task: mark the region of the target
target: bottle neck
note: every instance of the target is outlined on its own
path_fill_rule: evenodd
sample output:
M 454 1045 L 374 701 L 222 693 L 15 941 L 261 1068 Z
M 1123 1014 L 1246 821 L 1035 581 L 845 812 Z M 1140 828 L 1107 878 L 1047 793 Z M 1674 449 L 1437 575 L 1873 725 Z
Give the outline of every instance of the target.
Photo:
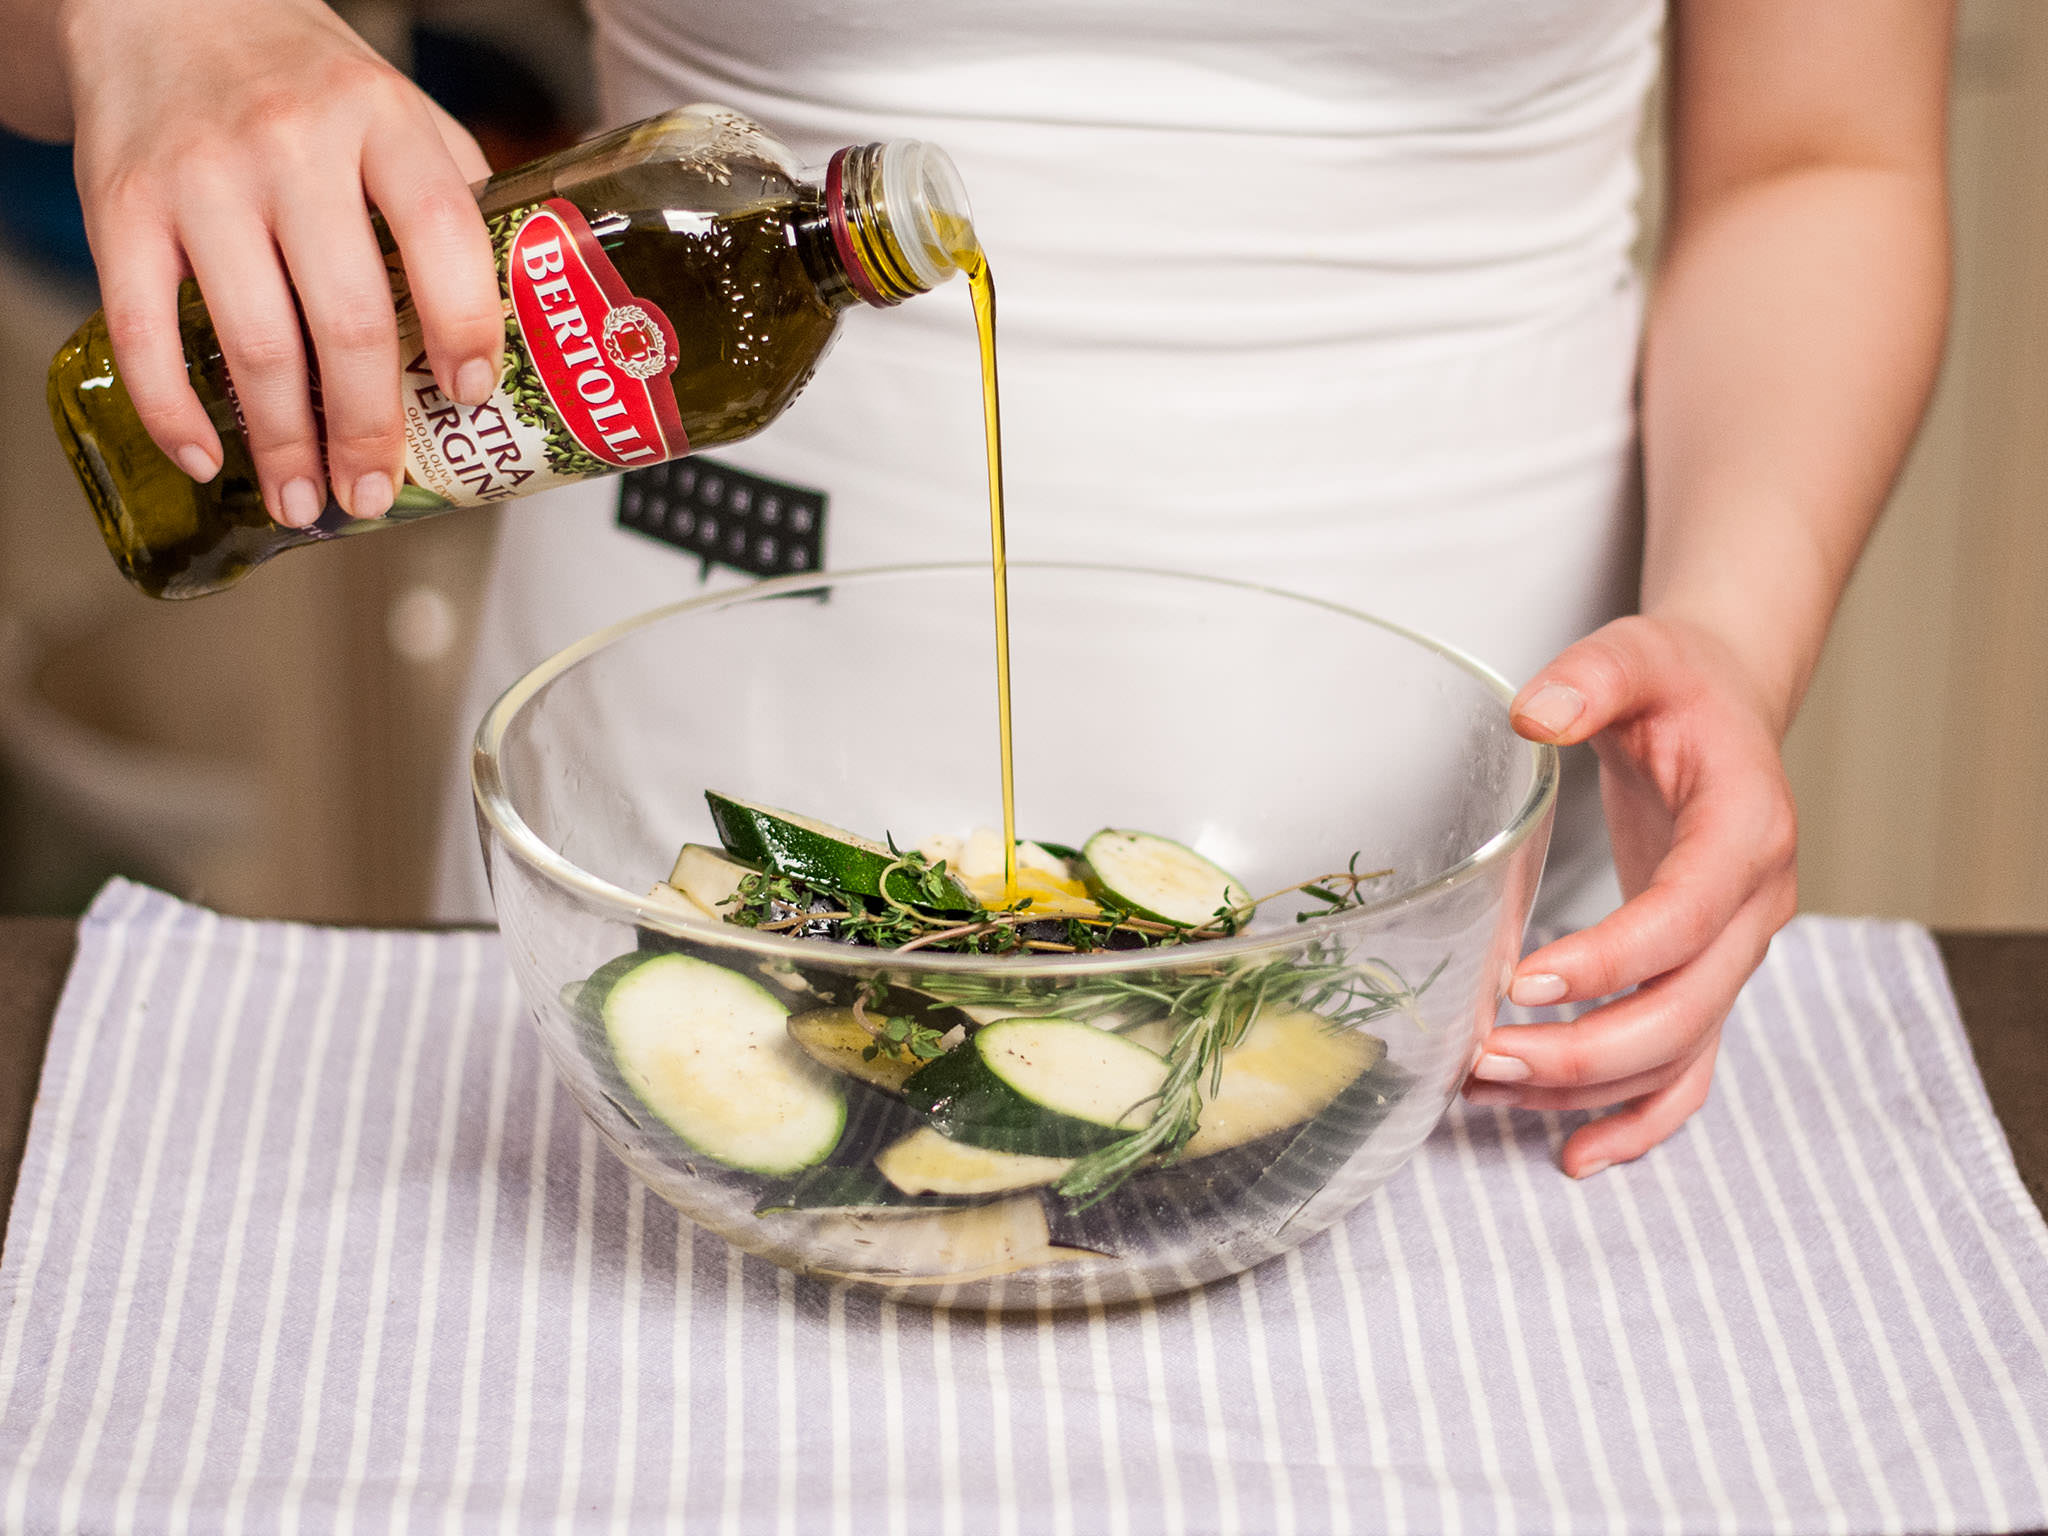
M 845 147 L 832 156 L 825 179 L 827 224 L 838 262 L 855 296 L 872 307 L 889 307 L 935 287 L 969 265 L 980 250 L 965 192 L 951 160 L 940 149 L 915 140 Z

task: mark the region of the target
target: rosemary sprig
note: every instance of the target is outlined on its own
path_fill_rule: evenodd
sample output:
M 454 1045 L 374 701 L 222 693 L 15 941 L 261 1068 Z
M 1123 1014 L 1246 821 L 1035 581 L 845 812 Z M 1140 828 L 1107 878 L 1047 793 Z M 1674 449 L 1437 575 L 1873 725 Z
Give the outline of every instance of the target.
M 1442 972 L 1442 962 L 1418 985 L 1410 986 L 1392 964 L 1378 958 L 1351 961 L 1332 939 L 1321 939 L 1302 952 L 1260 961 L 1234 962 L 1140 978 L 1082 978 L 1025 1000 L 1057 1008 L 1061 1016 L 1128 1029 L 1163 1017 L 1174 1030 L 1166 1053 L 1167 1075 L 1149 1102 L 1155 1111 L 1143 1129 L 1075 1162 L 1055 1187 L 1084 1208 L 1108 1196 L 1139 1168 L 1174 1158 L 1198 1129 L 1203 1102 L 1220 1086 L 1224 1054 L 1240 1042 L 1255 1019 L 1268 1009 L 1320 1013 L 1331 1030 L 1352 1030 L 1395 1010 L 1408 1011 Z M 1295 892 L 1310 894 L 1321 908 L 1296 915 L 1299 922 L 1364 904 L 1367 886 L 1392 871 L 1358 871 L 1356 854 L 1343 870 L 1281 889 L 1238 909 L 1221 908 L 1204 924 L 1182 930 L 1175 942 L 1192 943 L 1237 932 L 1252 909 Z M 996 978 L 925 977 L 923 988 L 955 1004 L 982 1002 L 1019 1006 L 1017 991 Z

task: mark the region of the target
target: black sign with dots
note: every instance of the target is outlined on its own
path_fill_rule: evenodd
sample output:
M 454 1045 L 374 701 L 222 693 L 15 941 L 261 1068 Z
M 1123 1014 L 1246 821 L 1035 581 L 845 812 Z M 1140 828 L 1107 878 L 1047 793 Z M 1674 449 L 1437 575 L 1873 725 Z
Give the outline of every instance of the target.
M 688 456 L 624 474 L 621 481 L 617 518 L 618 524 L 702 559 L 706 573 L 716 564 L 761 577 L 813 571 L 821 567 L 828 496 L 823 492 L 786 484 L 698 456 Z

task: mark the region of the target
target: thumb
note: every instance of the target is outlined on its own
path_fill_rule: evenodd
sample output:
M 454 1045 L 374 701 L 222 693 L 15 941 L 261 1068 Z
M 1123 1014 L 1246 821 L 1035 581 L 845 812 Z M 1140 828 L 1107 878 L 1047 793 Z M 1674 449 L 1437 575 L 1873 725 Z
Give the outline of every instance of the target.
M 1527 739 L 1560 745 L 1581 743 L 1618 721 L 1638 713 L 1649 701 L 1657 671 L 1648 624 L 1637 617 L 1615 621 L 1569 647 L 1537 673 L 1513 700 L 1510 711 L 1513 728 Z

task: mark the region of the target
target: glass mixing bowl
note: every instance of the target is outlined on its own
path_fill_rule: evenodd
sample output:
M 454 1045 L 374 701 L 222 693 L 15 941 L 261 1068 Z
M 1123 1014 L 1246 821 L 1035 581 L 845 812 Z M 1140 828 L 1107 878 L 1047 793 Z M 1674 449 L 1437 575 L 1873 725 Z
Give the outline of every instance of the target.
M 550 1059 L 605 1141 L 661 1198 L 742 1249 L 788 1267 L 939 1305 L 1028 1309 L 1169 1293 L 1243 1270 L 1320 1232 L 1390 1178 L 1440 1120 L 1496 1013 L 1535 893 L 1557 789 L 1557 755 L 1512 733 L 1503 680 L 1445 645 L 1334 605 L 1235 582 L 1129 569 L 1045 564 L 1011 570 L 1018 835 L 1077 846 L 1100 827 L 1142 828 L 1194 847 L 1261 894 L 1349 868 L 1390 871 L 1341 912 L 1299 893 L 1268 902 L 1238 937 L 1149 951 L 1010 957 L 876 950 L 682 918 L 649 895 L 685 842 L 715 843 L 706 788 L 910 845 L 1000 822 L 989 570 L 962 564 L 783 579 L 654 611 L 590 636 L 532 670 L 494 705 L 478 730 L 473 775 L 482 841 L 506 951 Z M 1073 1018 L 1123 1032 L 1173 1061 L 1174 1040 L 1227 1029 L 1241 1041 L 1199 1085 L 1208 1119 L 1177 1160 L 1140 1164 L 1104 1191 L 1062 1192 L 1071 1162 L 1002 1163 L 969 1194 L 909 1194 L 876 1174 L 875 1156 L 922 1127 L 917 1110 L 881 1089 L 827 1073 L 777 1033 L 759 1047 L 845 1091 L 845 1128 L 820 1177 L 757 1175 L 714 1162 L 650 1111 L 621 1072 L 587 978 L 632 952 L 680 952 L 753 978 L 796 1017 L 881 983 L 975 1029 L 1005 1015 Z

